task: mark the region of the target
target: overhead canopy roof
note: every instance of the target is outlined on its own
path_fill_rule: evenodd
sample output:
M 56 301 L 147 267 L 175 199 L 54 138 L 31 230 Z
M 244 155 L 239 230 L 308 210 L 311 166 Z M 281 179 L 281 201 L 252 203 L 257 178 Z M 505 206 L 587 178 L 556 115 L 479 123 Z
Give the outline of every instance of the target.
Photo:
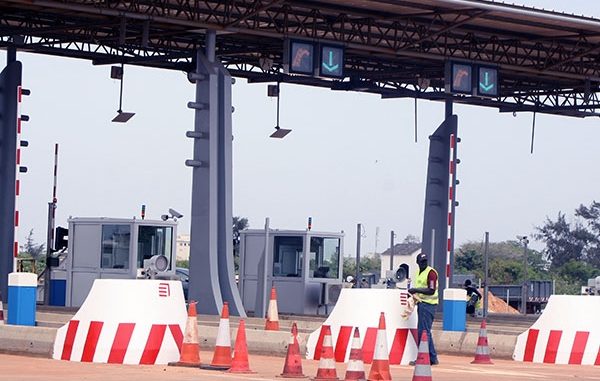
M 122 63 L 192 71 L 195 50 L 203 47 L 206 29 L 217 30 L 217 55 L 234 75 L 253 81 L 279 81 L 326 87 L 336 90 L 366 91 L 389 97 L 409 97 L 444 100 L 444 66 L 448 59 L 497 66 L 500 71 L 501 96 L 491 99 L 457 96 L 457 102 L 496 107 L 503 111 L 535 111 L 574 116 L 596 115 L 600 77 L 600 20 L 556 12 L 481 0 L 328 0 L 316 1 L 294 0 L 143 0 L 121 1 L 87 0 L 8 0 L 0 3 L 0 46 L 17 45 L 19 50 L 89 59 L 96 64 Z M 283 68 L 284 39 L 297 38 L 343 45 L 346 49 L 345 78 L 341 80 L 285 74 Z

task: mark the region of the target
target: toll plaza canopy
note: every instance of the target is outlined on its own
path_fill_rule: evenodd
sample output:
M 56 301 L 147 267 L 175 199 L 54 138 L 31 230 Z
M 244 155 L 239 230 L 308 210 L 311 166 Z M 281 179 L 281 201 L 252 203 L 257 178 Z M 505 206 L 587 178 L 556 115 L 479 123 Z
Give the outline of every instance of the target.
M 453 101 L 495 107 L 504 112 L 533 111 L 582 117 L 597 115 L 600 74 L 600 19 L 481 0 L 172 0 L 104 0 L 7 0 L 0 3 L 0 46 L 16 46 L 17 50 L 89 59 L 97 65 L 119 63 L 192 71 L 195 50 L 203 47 L 205 30 L 212 29 L 218 32 L 216 54 L 234 76 L 247 78 L 251 82 L 270 81 L 289 82 L 330 88 L 336 90 L 362 91 L 380 94 L 384 97 L 404 97 L 444 100 L 444 77 L 447 60 L 465 61 L 475 65 L 491 65 L 498 69 L 498 91 L 487 97 L 473 96 L 456 96 Z M 284 68 L 286 59 L 286 42 L 290 39 L 304 40 L 317 47 L 327 43 L 343 48 L 341 66 L 334 76 L 289 74 Z M 325 64 L 333 64 L 332 58 L 338 59 L 338 51 L 320 50 Z

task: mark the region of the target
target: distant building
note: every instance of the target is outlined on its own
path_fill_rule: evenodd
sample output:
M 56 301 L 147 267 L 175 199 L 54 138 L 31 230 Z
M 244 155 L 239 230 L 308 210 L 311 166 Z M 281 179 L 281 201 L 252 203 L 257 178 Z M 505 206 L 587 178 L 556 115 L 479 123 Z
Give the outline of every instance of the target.
M 190 235 L 188 234 L 182 234 L 177 236 L 176 247 L 176 259 L 179 260 L 189 260 L 190 252 Z
M 416 269 L 416 257 L 421 251 L 421 243 L 399 243 L 394 246 L 393 267 L 394 274 L 400 265 L 404 263 L 408 264 L 410 269 Z M 385 279 L 386 276 L 386 272 L 390 270 L 390 265 L 391 249 L 388 248 L 387 250 L 380 254 L 381 260 L 381 269 L 380 276 Z M 409 274 L 412 275 L 413 271 L 410 271 Z

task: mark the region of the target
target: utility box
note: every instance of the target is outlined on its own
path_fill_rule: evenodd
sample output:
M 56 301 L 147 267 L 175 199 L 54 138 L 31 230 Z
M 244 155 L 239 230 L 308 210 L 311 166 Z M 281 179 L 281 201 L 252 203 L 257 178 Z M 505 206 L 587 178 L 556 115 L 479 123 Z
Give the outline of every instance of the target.
M 245 230 L 241 232 L 239 286 L 243 304 L 247 312 L 257 312 L 257 303 L 262 301 L 265 243 L 268 236 L 267 288 L 276 287 L 278 311 L 288 314 L 311 314 L 327 313 L 327 308 L 321 309 L 331 303 L 335 303 L 342 287 L 343 251 L 343 233 L 333 233 L 308 231 L 278 230 Z
M 9 306 L 7 323 L 13 325 L 35 326 L 36 318 L 36 302 L 37 276 L 35 273 L 21 272 L 14 272 L 9 274 L 8 279 L 8 300 Z
M 443 331 L 457 331 L 464 332 L 466 329 L 466 301 L 467 295 L 466 290 L 460 289 L 446 288 L 443 292 Z
M 145 262 L 156 256 L 164 256 L 168 262 L 165 269 L 158 273 L 158 277 L 165 279 L 175 278 L 176 222 L 134 219 L 102 218 L 69 218 L 68 223 L 68 251 L 66 257 L 59 267 L 52 269 L 51 295 L 50 302 L 55 305 L 63 304 L 69 307 L 80 307 L 85 300 L 95 279 L 129 279 L 144 278 Z M 65 292 L 64 298 L 56 293 Z

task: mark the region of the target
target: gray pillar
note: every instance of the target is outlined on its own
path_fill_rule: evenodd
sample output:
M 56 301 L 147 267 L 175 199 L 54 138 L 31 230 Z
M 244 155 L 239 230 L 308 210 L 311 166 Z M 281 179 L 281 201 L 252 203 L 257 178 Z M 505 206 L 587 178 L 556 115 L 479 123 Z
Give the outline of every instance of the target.
M 245 312 L 236 286 L 233 259 L 232 228 L 232 164 L 231 91 L 232 77 L 215 58 L 215 31 L 208 31 L 206 38 L 206 52 L 197 51 L 197 70 L 189 76 L 196 82 L 196 100 L 187 106 L 195 110 L 195 129 L 186 135 L 194 139 L 193 159 L 186 161 L 186 165 L 192 167 L 192 194 L 190 244 L 190 275 L 189 300 L 198 300 L 198 312 L 209 314 L 220 314 L 224 300 L 228 301 L 231 314 L 245 316 Z
M 445 285 L 446 263 L 446 256 L 448 236 L 448 213 L 449 199 L 448 194 L 449 182 L 450 142 L 450 134 L 456 130 L 457 116 L 452 115 L 443 122 L 429 138 L 430 142 L 426 183 L 425 201 L 422 240 L 424 251 L 429 255 L 435 251 L 434 261 L 430 261 L 430 265 L 435 268 L 439 275 L 439 294 L 441 299 Z M 432 237 L 432 231 L 435 231 L 435 237 Z M 442 302 L 438 307 L 442 309 Z M 429 245 L 430 241 L 434 246 Z
M 21 63 L 14 60 L 14 51 L 9 50 L 9 61 L 7 66 L 0 74 L 0 289 L 4 303 L 7 299 L 8 287 L 8 274 L 13 271 L 14 235 L 16 171 L 17 130 L 16 126 L 17 120 L 17 87 L 21 85 L 22 69 Z

